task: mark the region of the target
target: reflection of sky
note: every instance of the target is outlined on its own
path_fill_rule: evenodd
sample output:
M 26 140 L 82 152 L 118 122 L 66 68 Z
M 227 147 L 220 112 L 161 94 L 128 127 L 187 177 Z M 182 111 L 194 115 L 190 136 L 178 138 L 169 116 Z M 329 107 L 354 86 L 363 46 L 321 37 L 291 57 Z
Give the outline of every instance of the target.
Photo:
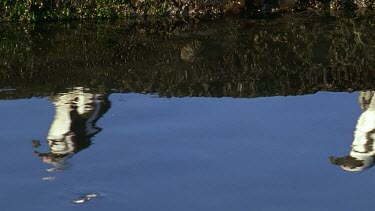
M 178 98 L 167 99 L 135 94 L 114 94 L 110 96 L 112 107 L 97 124 L 104 130 L 93 139 L 93 145 L 79 153 L 71 159 L 72 169 L 64 172 L 45 172 L 46 165 L 32 154 L 31 139 L 40 139 L 44 147 L 48 146 L 45 140 L 54 113 L 52 104 L 45 99 L 0 101 L 2 157 L 1 162 L 0 199 L 2 206 L 11 210 L 31 210 L 44 209 L 64 210 L 74 207 L 80 210 L 178 210 L 356 210 L 372 208 L 374 168 L 360 173 L 345 172 L 329 163 L 328 156 L 344 156 L 349 152 L 355 124 L 361 112 L 357 98 L 358 93 L 323 93 L 297 97 L 279 97 L 248 99 Z M 70 204 L 69 201 L 83 193 L 100 192 L 103 196 L 82 206 Z M 56 176 L 55 181 L 42 181 L 41 177 Z

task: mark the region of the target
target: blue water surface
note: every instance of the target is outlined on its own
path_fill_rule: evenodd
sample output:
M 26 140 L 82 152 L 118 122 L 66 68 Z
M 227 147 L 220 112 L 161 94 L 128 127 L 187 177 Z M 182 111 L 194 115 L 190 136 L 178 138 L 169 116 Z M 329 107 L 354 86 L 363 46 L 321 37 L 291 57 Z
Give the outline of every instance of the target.
M 373 169 L 357 173 L 347 172 L 329 163 L 329 156 L 345 156 L 350 151 L 355 125 L 361 111 L 358 102 L 358 93 L 342 93 L 320 92 L 314 95 L 245 99 L 223 98 L 160 98 L 155 95 L 127 94 L 110 94 L 111 107 L 95 124 L 103 130 L 92 138 L 92 145 L 79 152 L 67 161 L 70 167 L 62 171 L 45 171 L 52 167 L 33 154 L 32 140 L 40 140 L 43 151 L 48 151 L 47 134 L 54 116 L 54 107 L 48 98 L 38 98 L 0 101 L 0 141 L 2 145 L 0 183 L 0 207 L 2 211 L 21 210 L 120 210 L 159 211 L 176 210 L 180 211 L 277 210 L 361 210 L 373 208 L 372 198 L 375 173 Z M 81 204 L 71 202 L 90 193 L 99 193 L 98 197 Z

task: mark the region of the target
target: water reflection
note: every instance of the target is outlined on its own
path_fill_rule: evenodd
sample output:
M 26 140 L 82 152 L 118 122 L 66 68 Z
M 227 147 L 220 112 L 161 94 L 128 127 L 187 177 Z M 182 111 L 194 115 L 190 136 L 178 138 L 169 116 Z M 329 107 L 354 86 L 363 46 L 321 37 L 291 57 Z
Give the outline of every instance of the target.
M 375 59 L 368 52 L 375 52 L 375 26 L 372 21 L 374 15 L 362 16 L 344 14 L 333 17 L 328 15 L 321 16 L 313 13 L 286 14 L 279 18 L 264 20 L 240 19 L 226 19 L 217 22 L 173 21 L 118 21 L 93 24 L 89 23 L 46 24 L 35 26 L 17 26 L 13 24 L 2 23 L 0 27 L 0 88 L 9 90 L 0 92 L 0 99 L 10 99 L 34 96 L 43 96 L 62 87 L 69 87 L 75 84 L 83 86 L 103 86 L 107 89 L 121 90 L 125 92 L 148 93 L 157 93 L 165 97 L 200 96 L 260 97 L 267 96 L 311 94 L 321 90 L 330 91 L 348 91 L 374 89 L 375 74 L 371 71 L 375 68 Z M 8 89 L 18 89 L 17 93 Z M 155 67 L 152 72 L 148 67 Z
M 370 168 L 374 165 L 374 160 L 375 152 L 374 148 L 375 128 L 375 91 L 363 91 L 359 93 L 359 103 L 363 111 L 357 122 L 356 128 L 354 134 L 354 138 L 349 155 L 344 157 L 339 158 L 335 157 L 330 157 L 331 164 L 340 165 L 343 170 L 356 172 L 361 171 Z
M 36 155 L 42 158 L 44 162 L 54 165 L 54 168 L 48 169 L 50 171 L 62 170 L 68 168 L 65 161 L 80 151 L 90 146 L 92 138 L 102 130 L 102 129 L 96 126 L 96 122 L 110 109 L 110 102 L 107 94 L 94 94 L 89 92 L 89 90 L 81 87 L 77 87 L 66 93 L 60 93 L 55 96 L 51 96 L 50 98 L 55 108 L 55 114 L 54 119 L 50 127 L 47 139 L 50 150 L 51 151 L 44 153 L 35 150 Z M 36 149 L 40 144 L 33 140 L 33 145 Z

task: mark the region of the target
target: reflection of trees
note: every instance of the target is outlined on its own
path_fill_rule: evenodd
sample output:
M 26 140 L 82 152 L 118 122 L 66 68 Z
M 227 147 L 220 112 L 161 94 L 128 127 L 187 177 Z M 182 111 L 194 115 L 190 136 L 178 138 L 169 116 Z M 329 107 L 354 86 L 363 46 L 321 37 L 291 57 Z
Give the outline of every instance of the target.
M 90 146 L 92 138 L 102 130 L 96 126 L 96 122 L 107 112 L 110 107 L 110 102 L 107 95 L 88 93 L 89 90 L 79 87 L 77 87 L 68 92 L 59 94 L 50 98 L 55 108 L 55 115 L 47 136 L 50 151 L 46 153 L 35 151 L 35 155 L 42 157 L 44 162 L 53 164 L 55 166 L 54 170 L 64 168 L 64 164 L 65 160 L 82 150 Z
M 350 171 L 362 171 L 373 166 L 374 164 L 375 148 L 375 142 L 374 144 L 375 136 L 375 91 L 362 91 L 359 95 L 359 102 L 363 112 L 359 118 L 357 122 L 356 128 L 354 134 L 354 138 L 349 155 L 344 157 L 339 158 L 333 157 L 329 158 L 332 164 L 339 165 L 345 170 Z
M 372 16 L 324 16 L 304 15 L 289 15 L 273 20 L 223 20 L 219 22 L 204 23 L 184 22 L 180 20 L 172 21 L 117 22 L 92 25 L 88 24 L 46 25 L 33 28 L 8 25 L 3 25 L 0 36 L 5 38 L 0 41 L 0 84 L 4 87 L 16 88 L 20 96 L 37 95 L 45 95 L 65 87 L 75 86 L 79 84 L 83 86 L 112 88 L 126 92 L 153 93 L 157 92 L 162 96 L 217 96 L 248 97 L 307 94 L 322 90 L 339 91 L 363 90 L 375 88 L 375 56 L 375 27 Z M 26 86 L 28 91 L 21 92 Z

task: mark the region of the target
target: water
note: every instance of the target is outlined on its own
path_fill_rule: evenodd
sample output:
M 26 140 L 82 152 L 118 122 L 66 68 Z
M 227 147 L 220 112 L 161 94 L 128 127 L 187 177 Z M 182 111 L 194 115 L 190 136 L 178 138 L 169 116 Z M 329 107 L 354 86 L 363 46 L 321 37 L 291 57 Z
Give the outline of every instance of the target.
M 71 209 L 78 210 L 104 209 L 111 210 L 125 209 L 130 210 L 230 210 L 347 210 L 370 207 L 372 203 L 368 196 L 372 193 L 374 171 L 370 170 L 355 174 L 344 171 L 328 162 L 330 156 L 344 156 L 349 152 L 357 119 L 361 113 L 357 98 L 358 93 L 340 93 L 320 92 L 316 94 L 294 97 L 277 97 L 246 99 L 220 98 L 160 98 L 155 95 L 129 94 L 111 94 L 108 98 L 112 106 L 103 114 L 95 125 L 100 131 L 90 139 L 91 145 L 69 156 L 65 161 L 65 169 L 50 170 L 54 165 L 43 162 L 41 158 L 34 154 L 34 150 L 52 152 L 46 138 L 51 131 L 55 113 L 54 105 L 59 98 L 35 98 L 0 102 L 3 153 L 0 162 L 2 167 L 1 180 L 1 206 L 7 210 Z M 93 193 L 98 194 L 83 204 L 71 203 Z M 41 146 L 33 148 L 31 140 L 40 140 Z
M 375 62 L 372 55 L 375 38 L 372 14 L 353 15 L 305 14 L 286 15 L 265 20 L 229 19 L 211 23 L 149 20 L 138 21 L 55 23 L 32 25 L 0 23 L 0 142 L 3 146 L 0 158 L 0 208 L 5 211 L 22 210 L 190 210 L 360 210 L 372 208 L 373 162 L 375 117 L 373 100 Z

